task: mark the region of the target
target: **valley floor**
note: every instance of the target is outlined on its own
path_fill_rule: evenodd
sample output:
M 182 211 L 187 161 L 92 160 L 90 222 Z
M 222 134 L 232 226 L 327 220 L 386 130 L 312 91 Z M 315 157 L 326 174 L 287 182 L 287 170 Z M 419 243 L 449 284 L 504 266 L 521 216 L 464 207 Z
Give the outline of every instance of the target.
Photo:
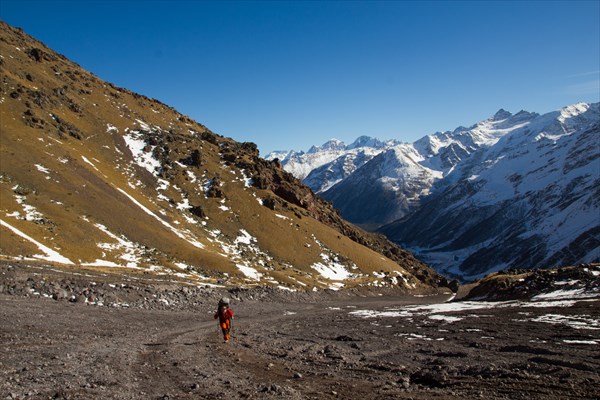
M 0 298 L 0 399 L 9 399 L 322 399 L 597 399 L 600 365 L 600 298 L 565 301 L 486 303 L 482 302 L 450 302 L 448 295 L 426 296 L 338 297 L 324 302 L 239 299 L 231 304 L 235 312 L 233 339 L 224 344 L 213 315 L 212 303 L 199 301 L 186 309 L 174 310 L 152 308 L 100 306 L 41 297 L 8 294 L 6 283 Z

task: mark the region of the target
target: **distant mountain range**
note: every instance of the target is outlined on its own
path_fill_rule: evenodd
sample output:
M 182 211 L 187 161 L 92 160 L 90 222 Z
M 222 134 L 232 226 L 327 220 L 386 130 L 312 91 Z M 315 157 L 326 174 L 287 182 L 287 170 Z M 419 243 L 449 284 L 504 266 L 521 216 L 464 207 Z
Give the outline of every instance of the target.
M 513 114 L 501 109 L 493 116 L 472 126 L 428 135 L 411 144 L 388 142 L 390 146 L 366 146 L 362 151 L 370 156 L 368 160 L 354 164 L 347 161 L 358 158 L 338 141 L 338 157 L 310 169 L 303 155 L 293 154 L 294 165 L 288 167 L 290 158 L 282 158 L 283 167 L 293 173 L 302 170 L 305 175 L 305 183 L 340 210 L 343 217 L 369 229 L 377 229 L 393 240 L 406 246 L 439 271 L 466 279 L 481 277 L 489 272 L 509 267 L 539 268 L 583 262 L 597 261 L 600 257 L 600 119 L 599 104 L 578 103 L 544 115 L 523 111 Z M 311 160 L 319 159 L 320 148 L 312 148 Z M 383 143 L 362 136 L 361 143 Z M 345 169 L 339 165 L 352 165 L 357 167 Z
M 300 179 L 316 193 L 324 192 L 336 184 L 349 176 L 368 161 L 381 152 L 401 143 L 395 140 L 382 141 L 366 136 L 361 136 L 349 146 L 337 139 L 332 139 L 320 146 L 313 146 L 306 153 L 302 151 L 277 151 L 269 153 L 266 157 L 267 160 L 279 159 L 285 170 L 291 173 L 296 177 Z

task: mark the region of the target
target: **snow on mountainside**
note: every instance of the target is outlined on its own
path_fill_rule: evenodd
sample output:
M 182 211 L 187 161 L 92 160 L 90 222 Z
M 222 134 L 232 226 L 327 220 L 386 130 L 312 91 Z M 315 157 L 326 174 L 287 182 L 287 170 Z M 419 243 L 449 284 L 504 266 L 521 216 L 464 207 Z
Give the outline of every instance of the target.
M 410 248 L 440 271 L 463 278 L 475 278 L 505 267 L 542 267 L 594 261 L 599 257 L 600 212 L 597 204 L 600 197 L 599 130 L 598 104 L 579 103 L 544 115 L 523 111 L 513 114 L 502 109 L 491 117 L 472 126 L 429 135 L 411 144 L 399 144 L 366 156 L 337 148 L 336 153 L 321 153 L 320 148 L 313 148 L 311 159 L 340 156 L 307 173 L 305 182 L 325 199 L 330 200 L 345 218 L 368 229 L 376 229 L 387 224 L 381 231 L 390 238 Z M 296 158 L 294 168 L 305 168 L 304 173 L 311 168 L 306 159 Z
M 345 179 L 322 194 L 325 199 L 330 200 L 345 218 L 368 229 L 374 229 L 402 217 L 417 207 L 422 199 L 430 193 L 434 184 L 450 174 L 454 168 L 480 149 L 491 146 L 507 133 L 524 126 L 537 115 L 522 111 L 514 115 L 501 110 L 492 117 L 469 128 L 460 127 L 451 132 L 440 132 L 426 136 L 412 144 L 400 144 L 374 158 Z
M 509 125 L 510 117 L 504 120 L 505 131 L 492 146 L 482 148 L 455 166 L 441 182 L 436 192 L 423 200 L 420 208 L 403 219 L 384 227 L 380 230 L 394 241 L 407 244 L 423 259 L 440 271 L 467 279 L 479 278 L 490 272 L 508 268 L 540 268 L 597 261 L 600 257 L 600 103 L 591 104 L 580 103 L 541 116 L 519 113 L 511 118 L 519 117 L 522 121 Z M 488 122 L 477 125 L 483 128 Z
M 312 146 L 308 152 L 282 151 L 273 151 L 266 156 L 267 160 L 279 159 L 284 169 L 300 179 L 316 193 L 324 191 L 345 178 L 376 155 L 400 142 L 393 140 L 383 141 L 366 136 L 361 136 L 348 146 L 336 139 L 332 139 L 320 146 Z

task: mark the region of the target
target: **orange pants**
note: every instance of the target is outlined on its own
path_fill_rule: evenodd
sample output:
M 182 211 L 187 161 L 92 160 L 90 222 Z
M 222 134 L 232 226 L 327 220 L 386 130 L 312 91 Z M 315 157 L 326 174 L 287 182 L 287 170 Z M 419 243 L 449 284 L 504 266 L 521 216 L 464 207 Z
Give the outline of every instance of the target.
M 228 319 L 224 322 L 220 323 L 223 335 L 225 341 L 229 341 L 229 335 L 231 328 L 231 321 L 232 320 Z

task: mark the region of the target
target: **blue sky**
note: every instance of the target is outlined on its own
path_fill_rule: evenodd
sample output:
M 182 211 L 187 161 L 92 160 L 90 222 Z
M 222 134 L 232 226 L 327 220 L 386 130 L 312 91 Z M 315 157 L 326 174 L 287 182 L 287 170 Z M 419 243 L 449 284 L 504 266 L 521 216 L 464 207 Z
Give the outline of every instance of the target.
M 20 28 L 105 80 L 166 103 L 202 123 L 215 132 L 238 140 L 256 142 L 262 154 L 278 149 L 304 150 L 335 137 L 349 143 L 361 135 L 412 142 L 427 134 L 472 124 L 493 115 L 500 107 L 516 113 L 522 109 L 545 113 L 579 101 L 600 102 L 600 1 L 394 2 L 322 2 L 316 1 L 294 2 L 108 1 L 29 1 L 1 0 L 0 19 Z

